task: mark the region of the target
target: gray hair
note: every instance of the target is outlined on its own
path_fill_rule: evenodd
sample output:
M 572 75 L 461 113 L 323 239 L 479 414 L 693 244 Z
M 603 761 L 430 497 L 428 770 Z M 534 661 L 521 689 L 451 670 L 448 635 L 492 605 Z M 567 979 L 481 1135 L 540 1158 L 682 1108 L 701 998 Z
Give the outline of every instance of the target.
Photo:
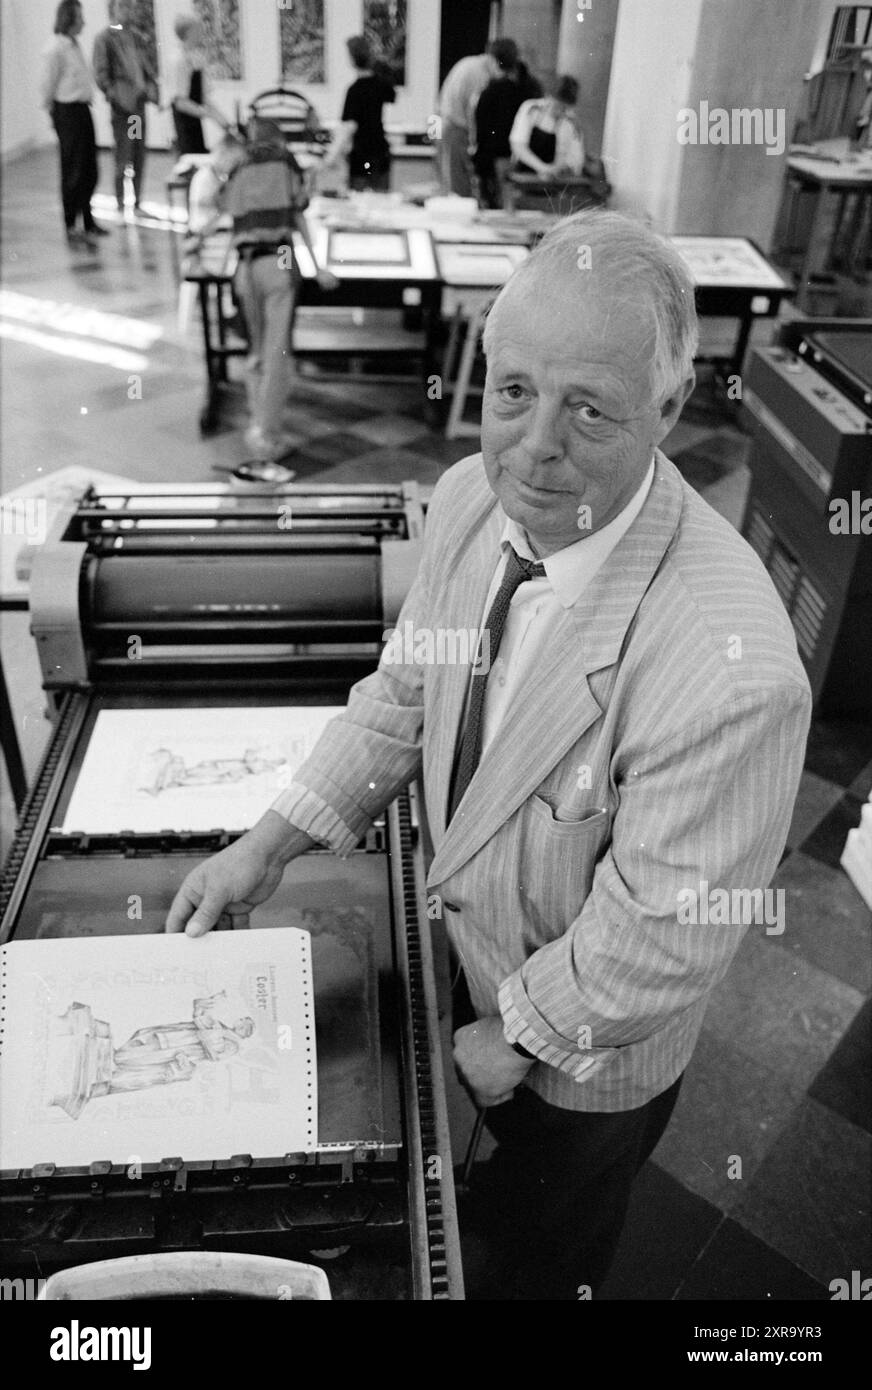
M 589 257 L 589 269 L 583 272 L 605 278 L 618 302 L 637 303 L 641 293 L 646 297 L 653 316 L 654 346 L 652 369 L 652 392 L 659 405 L 668 399 L 693 372 L 693 362 L 699 339 L 693 281 L 685 262 L 669 241 L 640 223 L 620 213 L 591 208 L 562 219 L 545 236 L 526 261 L 516 269 L 493 304 L 494 310 L 508 287 L 540 274 L 567 281 L 567 273 L 578 275 L 582 248 Z M 493 332 L 492 312 L 485 323 L 484 346 L 487 353 Z
M 197 16 L 193 14 L 179 14 L 174 21 L 174 31 L 177 38 L 183 42 L 189 33 L 199 22 Z

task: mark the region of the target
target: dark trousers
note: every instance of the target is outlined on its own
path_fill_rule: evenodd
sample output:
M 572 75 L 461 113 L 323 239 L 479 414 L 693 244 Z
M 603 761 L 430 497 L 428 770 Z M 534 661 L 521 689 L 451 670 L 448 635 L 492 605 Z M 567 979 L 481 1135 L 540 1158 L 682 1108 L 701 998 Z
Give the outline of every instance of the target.
M 132 165 L 132 171 L 135 205 L 140 205 L 146 145 L 145 100 L 142 99 L 133 113 L 112 105 L 112 126 L 115 145 L 115 194 L 119 209 L 124 207 L 125 169 Z
M 94 129 L 89 105 L 85 103 L 64 103 L 54 102 L 51 109 L 52 121 L 59 140 L 60 156 L 61 191 L 64 219 L 67 229 L 73 228 L 80 214 L 86 228 L 93 225 L 90 202 L 98 181 L 98 167 Z
M 614 1113 L 569 1111 L 548 1104 L 526 1086 L 518 1087 L 511 1101 L 486 1110 L 486 1125 L 498 1143 L 491 1160 L 475 1169 L 468 1196 L 460 1201 L 461 1234 L 476 1260 L 467 1269 L 467 1297 L 474 1299 L 572 1301 L 595 1295 L 611 1264 L 624 1224 L 633 1180 L 656 1146 L 671 1116 L 681 1084 L 681 1077 L 670 1088 L 638 1109 Z M 473 1019 L 464 983 L 455 1000 L 455 1028 Z

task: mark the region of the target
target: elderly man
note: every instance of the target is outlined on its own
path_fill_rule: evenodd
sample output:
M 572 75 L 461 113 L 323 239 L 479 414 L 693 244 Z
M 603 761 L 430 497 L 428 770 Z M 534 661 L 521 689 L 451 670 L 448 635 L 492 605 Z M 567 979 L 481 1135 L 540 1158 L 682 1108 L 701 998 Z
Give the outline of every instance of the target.
M 199 935 L 225 913 L 238 923 L 279 884 L 284 863 L 317 841 L 346 854 L 399 789 L 421 770 L 434 849 L 429 879 L 468 990 L 467 1020 L 455 1032 L 455 1064 L 499 1143 L 467 1217 L 487 1249 L 485 1297 L 571 1300 L 594 1292 L 606 1273 L 622 1226 L 632 1179 L 664 1130 L 700 1028 L 708 994 L 725 972 L 748 923 L 744 911 L 689 914 L 683 906 L 720 888 L 731 902 L 766 885 L 780 859 L 802 765 L 810 708 L 808 685 L 785 610 L 759 561 L 739 535 L 701 500 L 659 450 L 692 388 L 696 330 L 692 283 L 669 243 L 617 214 L 589 211 L 560 223 L 502 289 L 488 320 L 481 452 L 449 469 L 434 491 L 421 565 L 398 622 L 422 630 L 486 628 L 485 659 L 472 669 L 388 660 L 353 689 L 345 715 L 333 721 L 295 780 L 252 831 L 187 877 L 167 924 Z
M 130 26 L 133 15 L 133 0 L 109 0 L 109 25 L 96 36 L 93 52 L 93 67 L 97 83 L 110 105 L 115 152 L 115 193 L 118 210 L 123 214 L 125 203 L 125 172 L 129 165 L 132 171 L 135 211 L 142 212 L 141 202 L 146 148 L 146 102 L 157 103 L 159 98 L 156 75 Z

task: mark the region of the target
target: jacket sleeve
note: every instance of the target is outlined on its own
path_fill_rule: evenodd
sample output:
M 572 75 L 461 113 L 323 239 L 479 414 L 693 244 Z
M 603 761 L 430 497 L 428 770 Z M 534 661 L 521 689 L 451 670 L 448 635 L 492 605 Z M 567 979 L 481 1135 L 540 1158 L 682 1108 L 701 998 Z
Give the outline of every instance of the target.
M 566 934 L 538 949 L 501 987 L 498 998 L 507 1038 L 581 1080 L 598 1067 L 584 1067 L 586 1049 L 614 1048 L 647 1039 L 706 993 L 724 976 L 758 902 L 761 914 L 753 913 L 756 930 L 779 930 L 778 924 L 763 928 L 763 891 L 776 869 L 785 842 L 802 767 L 810 714 L 808 688 L 785 683 L 740 696 L 709 712 L 634 763 L 622 783 L 609 849 L 597 866 L 590 894 Z
M 419 772 L 422 760 L 423 698 L 423 666 L 413 661 L 404 663 L 402 645 L 391 641 L 391 630 L 385 633 L 386 644 L 377 670 L 353 686 L 345 711 L 329 723 L 308 760 L 297 773 L 291 786 L 277 798 L 272 807 L 298 827 L 343 855 L 351 852 L 374 820 Z M 439 549 L 441 507 L 448 476 L 439 482 L 429 506 L 425 540 L 419 569 L 399 615 L 395 632 L 404 632 L 407 621 L 417 628 L 429 626 L 429 595 L 432 569 Z

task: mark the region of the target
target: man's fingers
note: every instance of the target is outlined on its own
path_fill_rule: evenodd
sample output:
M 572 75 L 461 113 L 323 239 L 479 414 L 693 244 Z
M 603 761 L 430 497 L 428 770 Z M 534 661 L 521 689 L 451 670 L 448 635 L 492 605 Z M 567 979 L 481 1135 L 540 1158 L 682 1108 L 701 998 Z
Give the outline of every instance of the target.
M 164 929 L 168 933 L 177 933 L 183 931 L 191 915 L 195 910 L 200 902 L 201 894 L 185 881 L 182 883 L 169 909 Z
M 197 937 L 203 935 L 215 925 L 226 908 L 226 899 L 221 893 L 213 889 L 207 889 L 203 895 L 202 900 L 194 913 L 190 916 L 185 929 L 188 936 Z

